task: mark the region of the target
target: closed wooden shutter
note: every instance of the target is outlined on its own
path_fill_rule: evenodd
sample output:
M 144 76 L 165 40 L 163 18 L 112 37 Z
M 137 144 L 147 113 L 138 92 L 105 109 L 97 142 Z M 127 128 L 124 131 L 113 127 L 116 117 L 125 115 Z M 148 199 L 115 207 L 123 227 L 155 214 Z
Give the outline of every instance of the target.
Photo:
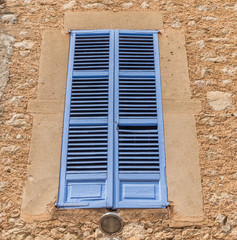
M 122 31 L 117 30 L 115 37 L 116 41 L 115 64 L 115 87 L 116 91 L 115 110 L 115 119 L 117 126 L 115 136 L 116 161 L 115 165 L 116 173 L 116 180 L 115 185 L 116 191 L 115 208 L 150 208 L 165 207 L 167 204 L 167 198 L 165 176 L 165 164 L 163 123 L 162 110 L 160 76 L 158 48 L 158 36 L 157 31 Z
M 113 32 L 109 31 L 75 31 L 71 33 L 70 52 L 69 59 L 67 91 L 66 96 L 63 139 L 59 197 L 58 206 L 63 207 L 86 207 L 90 208 L 107 207 L 111 207 L 111 196 L 108 196 L 108 192 L 111 192 L 111 186 L 108 181 L 112 182 L 108 173 L 108 169 L 110 168 L 112 152 L 112 138 L 113 97 L 112 93 L 113 83 L 113 64 L 111 64 L 114 58 L 113 54 L 114 50 Z
M 71 36 L 66 99 L 65 105 L 64 128 L 62 150 L 62 157 L 58 206 L 63 207 L 94 208 L 106 207 L 111 208 L 155 208 L 167 206 L 167 198 L 165 174 L 165 164 L 164 141 L 159 62 L 158 41 L 158 31 L 150 31 L 94 30 L 89 31 L 72 31 Z

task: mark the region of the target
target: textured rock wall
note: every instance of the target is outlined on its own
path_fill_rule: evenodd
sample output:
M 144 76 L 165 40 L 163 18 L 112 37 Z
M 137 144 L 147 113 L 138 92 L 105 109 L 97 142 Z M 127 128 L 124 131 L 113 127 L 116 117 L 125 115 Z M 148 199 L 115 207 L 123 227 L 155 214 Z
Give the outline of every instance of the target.
M 70 211 L 56 211 L 52 220 L 43 222 L 25 223 L 20 218 L 22 196 L 26 174 L 31 135 L 32 117 L 26 114 L 27 101 L 36 97 L 40 54 L 41 34 L 44 29 L 59 29 L 63 31 L 63 15 L 65 11 L 90 10 L 110 10 L 114 11 L 131 10 L 143 11 L 154 10 L 162 10 L 165 29 L 170 28 L 180 29 L 185 33 L 189 67 L 190 81 L 193 99 L 201 100 L 203 108 L 201 113 L 196 118 L 196 122 L 200 152 L 200 162 L 205 216 L 206 220 L 200 223 L 183 223 L 170 221 L 169 216 L 160 217 L 149 219 L 137 218 L 124 217 L 125 223 L 124 231 L 116 239 L 126 239 L 130 240 L 147 239 L 236 239 L 237 233 L 237 167 L 236 160 L 237 138 L 237 105 L 236 84 L 237 64 L 236 40 L 237 4 L 235 0 L 215 0 L 211 1 L 201 0 L 172 0 L 129 1 L 109 0 L 74 0 L 70 1 L 54 0 L 0 0 L 1 27 L 0 36 L 0 94 L 1 98 L 0 109 L 1 118 L 0 133 L 0 209 L 0 239 L 34 239 L 38 240 L 49 239 L 107 239 L 98 229 L 97 220 L 91 216 L 75 218 L 70 218 Z

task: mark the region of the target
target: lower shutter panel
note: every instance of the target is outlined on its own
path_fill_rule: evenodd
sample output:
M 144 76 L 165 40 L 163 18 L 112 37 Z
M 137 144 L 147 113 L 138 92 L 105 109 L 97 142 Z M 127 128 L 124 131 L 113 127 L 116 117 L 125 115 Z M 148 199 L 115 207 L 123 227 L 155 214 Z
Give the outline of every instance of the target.
M 120 192 L 121 196 L 119 207 L 138 207 L 142 208 L 147 207 L 157 207 L 157 200 L 158 202 L 160 197 L 159 188 L 159 160 L 158 137 L 157 126 L 120 126 L 119 131 L 119 170 Z
M 162 190 L 166 187 L 165 183 L 164 166 L 163 123 L 158 119 L 162 119 L 161 103 L 158 99 L 161 93 L 159 84 L 158 73 L 156 62 L 158 57 L 155 45 L 159 43 L 155 40 L 157 32 L 121 31 L 117 32 L 118 42 L 118 58 L 116 62 L 118 69 L 116 78 L 118 82 L 118 105 L 116 109 L 118 109 L 117 117 L 118 121 L 117 144 L 118 144 L 117 157 L 118 170 L 116 188 L 117 186 L 116 208 L 155 208 L 164 207 L 167 202 L 167 197 Z
M 66 201 L 70 203 L 74 203 L 79 206 L 98 207 L 106 207 L 106 195 L 105 197 L 106 187 L 107 159 L 108 131 L 107 126 L 94 125 L 92 126 L 84 126 L 78 125 L 76 126 L 70 126 L 69 130 L 67 164 L 67 197 Z
M 157 126 L 121 126 L 119 129 L 119 172 L 122 173 L 132 172 L 137 173 L 155 173 L 155 174 L 159 173 L 159 158 L 158 139 L 158 135 Z

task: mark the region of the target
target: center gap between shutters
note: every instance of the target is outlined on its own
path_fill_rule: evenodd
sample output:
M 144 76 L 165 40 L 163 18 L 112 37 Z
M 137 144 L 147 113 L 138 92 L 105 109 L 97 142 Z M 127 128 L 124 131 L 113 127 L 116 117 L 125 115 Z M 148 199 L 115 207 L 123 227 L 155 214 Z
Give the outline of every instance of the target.
M 167 206 L 167 198 L 165 164 L 163 123 L 160 78 L 158 40 L 158 31 L 112 30 L 82 30 L 80 31 L 71 31 L 70 49 L 69 56 L 67 86 L 64 121 L 62 152 L 59 193 L 57 206 L 63 208 L 161 208 Z

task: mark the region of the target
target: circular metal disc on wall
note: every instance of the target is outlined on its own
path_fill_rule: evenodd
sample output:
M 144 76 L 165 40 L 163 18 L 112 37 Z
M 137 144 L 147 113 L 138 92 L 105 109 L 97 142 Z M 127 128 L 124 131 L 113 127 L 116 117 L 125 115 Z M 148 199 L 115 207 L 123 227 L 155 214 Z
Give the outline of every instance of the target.
M 99 224 L 100 230 L 104 233 L 108 235 L 110 235 L 118 233 L 122 230 L 123 226 L 122 218 L 117 214 L 112 212 L 111 212 L 104 214 L 101 218 Z

